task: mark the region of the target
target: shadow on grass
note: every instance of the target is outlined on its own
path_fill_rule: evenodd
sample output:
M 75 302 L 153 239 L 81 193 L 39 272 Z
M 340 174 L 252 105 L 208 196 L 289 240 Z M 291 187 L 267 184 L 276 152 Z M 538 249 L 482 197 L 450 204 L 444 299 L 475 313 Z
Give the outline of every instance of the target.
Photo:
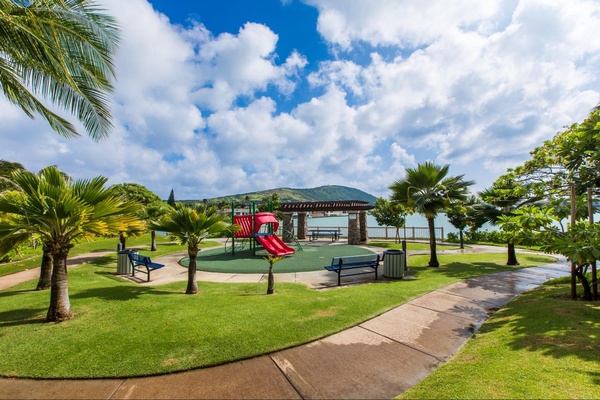
M 47 310 L 46 308 L 22 308 L 24 309 L 19 309 L 0 312 L 0 328 L 32 324 L 44 323 Z
M 484 331 L 489 332 L 499 330 L 511 330 L 509 346 L 516 351 L 540 352 L 546 356 L 562 359 L 575 357 L 583 361 L 599 363 L 600 357 L 600 348 L 597 334 L 600 329 L 600 302 L 594 302 L 576 301 L 568 299 L 569 285 L 553 283 L 544 285 L 536 290 L 523 295 L 503 308 L 502 313 L 498 317 L 488 321 L 484 327 Z M 600 373 L 586 370 L 581 366 L 581 373 L 587 373 L 591 375 L 597 384 L 600 384 Z
M 73 299 L 79 299 L 96 298 L 108 301 L 124 301 L 136 299 L 146 295 L 172 295 L 174 292 L 159 290 L 152 287 L 147 287 L 123 285 L 124 286 L 114 286 L 95 288 L 85 289 L 72 294 L 69 296 Z

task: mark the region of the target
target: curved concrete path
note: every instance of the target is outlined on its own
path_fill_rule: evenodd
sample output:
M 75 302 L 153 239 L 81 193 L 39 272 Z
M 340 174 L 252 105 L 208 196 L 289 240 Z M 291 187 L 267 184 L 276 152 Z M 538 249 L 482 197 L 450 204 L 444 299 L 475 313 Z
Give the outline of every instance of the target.
M 487 275 L 452 284 L 418 298 L 357 326 L 314 342 L 259 357 L 215 367 L 152 377 L 117 379 L 79 380 L 50 380 L 0 379 L 0 398 L 20 399 L 25 398 L 131 399 L 168 398 L 186 399 L 207 398 L 253 398 L 258 399 L 277 398 L 391 398 L 403 392 L 423 379 L 458 351 L 488 317 L 492 313 L 523 292 L 538 286 L 547 280 L 569 275 L 570 267 L 566 262 L 557 262 L 549 265 Z M 287 280 L 304 281 L 313 286 L 329 286 L 330 274 L 320 272 L 310 273 L 310 279 L 297 273 Z M 162 277 L 152 275 L 152 284 L 175 279 L 181 268 L 170 264 L 177 256 L 167 256 L 157 260 L 169 263 Z M 222 274 L 220 281 L 241 281 L 242 275 Z M 219 274 L 206 275 L 200 274 L 198 280 L 217 280 Z M 246 275 L 246 279 L 262 279 L 262 275 Z M 2 277 L 0 285 L 9 277 Z

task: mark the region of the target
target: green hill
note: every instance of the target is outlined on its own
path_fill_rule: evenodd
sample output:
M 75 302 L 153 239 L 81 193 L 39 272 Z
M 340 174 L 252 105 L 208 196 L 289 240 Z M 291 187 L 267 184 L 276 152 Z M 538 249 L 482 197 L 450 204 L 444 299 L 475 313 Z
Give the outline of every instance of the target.
M 262 191 L 234 195 L 207 199 L 209 203 L 214 204 L 225 203 L 230 204 L 233 200 L 237 203 L 241 203 L 247 200 L 254 201 L 262 201 L 266 196 L 271 196 L 276 192 L 282 202 L 326 201 L 335 201 L 352 200 L 365 201 L 374 204 L 376 197 L 358 189 L 343 186 L 333 185 L 329 185 L 306 189 L 279 188 Z

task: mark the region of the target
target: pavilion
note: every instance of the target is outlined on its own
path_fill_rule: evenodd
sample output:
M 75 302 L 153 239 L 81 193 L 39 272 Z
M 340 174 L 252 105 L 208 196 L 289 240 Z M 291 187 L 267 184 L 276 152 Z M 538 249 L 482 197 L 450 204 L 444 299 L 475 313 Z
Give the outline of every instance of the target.
M 290 242 L 293 240 L 287 232 L 294 232 L 294 220 L 293 215 L 297 212 L 297 238 L 301 240 L 307 238 L 308 229 L 307 220 L 307 214 L 310 212 L 347 212 L 348 216 L 348 244 L 355 245 L 368 242 L 367 215 L 367 211 L 373 209 L 373 205 L 368 202 L 353 200 L 347 201 L 302 202 L 290 202 L 282 203 L 279 209 L 283 214 L 283 225 L 284 233 L 283 238 L 284 242 Z

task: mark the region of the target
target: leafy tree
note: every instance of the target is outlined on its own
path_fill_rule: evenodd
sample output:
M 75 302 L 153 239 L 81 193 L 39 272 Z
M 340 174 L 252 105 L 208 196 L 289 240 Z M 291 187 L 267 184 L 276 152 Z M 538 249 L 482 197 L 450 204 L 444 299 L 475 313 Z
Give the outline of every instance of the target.
M 371 212 L 379 226 L 392 226 L 396 228 L 395 239 L 395 243 L 400 243 L 400 238 L 399 229 L 405 225 L 407 212 L 403 207 L 397 204 L 393 204 L 385 199 L 383 198 L 377 198 L 374 205 L 375 207 Z
M 111 79 L 114 75 L 113 58 L 119 38 L 119 31 L 114 19 L 101 11 L 93 0 L 36 0 L 30 1 L 0 0 L 0 89 L 9 102 L 19 107 L 31 118 L 35 113 L 43 117 L 56 132 L 66 137 L 79 136 L 78 132 L 72 124 L 46 107 L 39 97 L 72 114 L 81 122 L 90 137 L 96 140 L 107 137 L 112 127 L 108 95 L 113 89 Z
M 189 265 L 188 272 L 188 282 L 185 294 L 195 294 L 199 291 L 196 279 L 196 258 L 199 251 L 199 243 L 205 238 L 209 236 L 216 236 L 225 234 L 235 230 L 235 227 L 225 222 L 227 215 L 218 213 L 216 207 L 210 207 L 203 204 L 199 204 L 190 207 L 180 204 L 176 204 L 174 208 L 171 208 L 161 220 L 150 222 L 149 227 L 152 230 L 164 231 L 170 234 L 179 241 L 182 246 L 187 244 L 188 248 Z
M 175 199 L 174 190 L 172 189 L 168 198 L 167 203 L 169 205 L 172 207 L 175 207 L 176 203 Z
M 389 188 L 393 191 L 391 202 L 402 204 L 409 210 L 423 215 L 428 220 L 430 249 L 430 260 L 428 264 L 431 267 L 439 267 L 436 250 L 435 225 L 435 217 L 451 206 L 453 202 L 467 200 L 467 187 L 474 185 L 474 181 L 463 181 L 463 175 L 448 177 L 449 165 L 438 166 L 430 162 L 426 162 L 414 168 L 406 168 L 406 177 L 397 181 Z
M 140 206 L 147 206 L 158 201 L 162 201 L 158 195 L 148 189 L 144 186 L 136 183 L 122 183 L 120 184 L 116 184 L 110 187 L 114 194 L 120 196 L 126 201 L 131 201 L 136 202 L 140 204 Z
M 0 159 L 0 192 L 10 189 L 15 189 L 16 187 L 12 180 L 12 171 L 22 171 L 26 170 L 24 166 L 17 162 L 11 162 L 4 160 Z
M 50 296 L 50 304 L 45 321 L 61 321 L 71 318 L 72 314 L 68 291 L 67 262 L 68 253 L 76 241 L 98 235 L 103 235 L 126 230 L 132 227 L 141 225 L 135 214 L 137 210 L 136 205 L 124 202 L 104 186 L 108 178 L 100 177 L 72 182 L 68 180 L 55 167 L 48 167 L 38 175 L 23 171 L 15 172 L 12 177 L 21 190 L 0 193 L 0 213 L 4 213 L 5 218 L 0 224 L 0 254 L 4 253 L 18 243 L 28 239 L 31 234 L 39 235 L 48 247 L 53 261 Z

